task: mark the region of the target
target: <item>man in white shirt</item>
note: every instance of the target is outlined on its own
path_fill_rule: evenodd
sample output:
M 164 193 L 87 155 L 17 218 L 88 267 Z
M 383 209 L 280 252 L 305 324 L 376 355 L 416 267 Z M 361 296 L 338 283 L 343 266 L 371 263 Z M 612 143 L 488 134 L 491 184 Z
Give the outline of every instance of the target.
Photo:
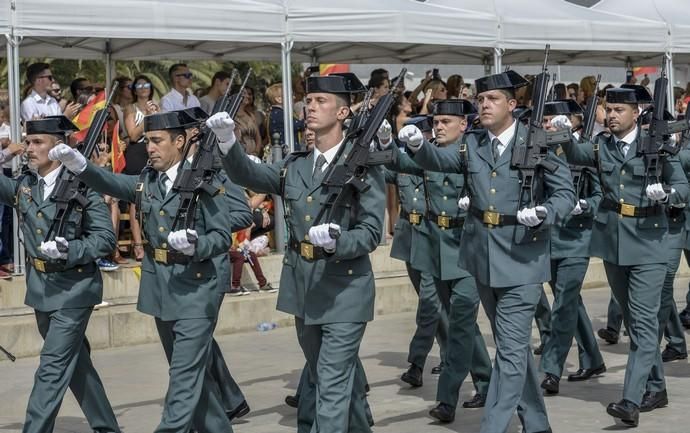
M 161 98 L 161 111 L 176 111 L 196 107 L 200 107 L 200 101 L 193 95 L 189 91 L 192 85 L 192 74 L 186 64 L 181 63 L 172 65 L 169 70 L 169 75 L 172 86 L 172 90 Z
M 34 63 L 27 68 L 27 81 L 32 85 L 32 92 L 21 102 L 21 119 L 25 122 L 37 118 L 62 114 L 59 104 L 56 99 L 49 95 L 48 93 L 54 80 L 52 73 L 48 64 L 44 63 Z
M 214 75 L 211 81 L 212 85 L 208 93 L 200 99 L 200 107 L 207 113 L 212 113 L 215 103 L 224 95 L 231 83 L 230 81 L 231 75 L 225 71 L 217 71 Z

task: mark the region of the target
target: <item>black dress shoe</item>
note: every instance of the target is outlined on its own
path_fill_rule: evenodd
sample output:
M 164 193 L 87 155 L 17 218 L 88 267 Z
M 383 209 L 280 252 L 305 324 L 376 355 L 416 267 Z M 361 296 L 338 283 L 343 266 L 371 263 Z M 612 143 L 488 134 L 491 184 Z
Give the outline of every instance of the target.
M 422 376 L 423 372 L 421 368 L 413 364 L 411 364 L 407 371 L 401 375 L 401 380 L 407 383 L 413 387 L 421 387 L 423 384 Z
M 619 333 L 612 329 L 608 328 L 602 328 L 597 331 L 598 336 L 605 341 L 610 344 L 617 344 L 619 339 Z
M 238 419 L 246 415 L 250 412 L 250 408 L 245 399 L 238 407 L 231 411 L 226 412 L 227 417 L 231 421 L 234 419 Z
M 294 408 L 298 408 L 299 402 L 299 395 L 289 395 L 285 397 L 285 403 L 289 406 Z
M 690 329 L 690 312 L 687 308 L 685 309 L 679 313 L 679 317 L 682 325 L 686 328 Z
M 640 412 L 649 412 L 655 409 L 664 407 L 668 405 L 668 399 L 666 389 L 658 392 L 650 391 L 645 392 L 643 396 L 642 402 L 640 408 Z
M 430 410 L 429 415 L 443 423 L 449 423 L 454 421 L 455 415 L 455 409 L 449 405 L 444 403 L 439 403 L 436 407 Z
M 615 403 L 610 403 L 607 408 L 607 413 L 613 417 L 621 420 L 625 424 L 633 427 L 637 427 L 639 420 L 639 408 L 633 403 L 625 399 Z
M 442 372 L 443 368 L 443 364 L 442 363 L 432 368 L 431 373 L 433 375 L 440 375 Z
M 577 370 L 577 372 L 568 376 L 568 381 L 582 381 L 587 380 L 593 376 L 602 375 L 606 370 L 606 366 L 603 364 L 598 367 L 590 369 L 585 369 L 581 368 Z
M 484 407 L 486 402 L 486 395 L 477 393 L 473 396 L 473 398 L 467 401 L 463 402 L 462 407 L 465 408 L 471 409 Z
M 545 379 L 541 382 L 541 388 L 545 390 L 547 395 L 554 395 L 559 393 L 559 386 L 560 378 L 550 373 L 546 373 Z
M 544 343 L 541 343 L 538 347 L 534 349 L 534 355 L 541 355 L 543 352 L 544 347 Z
M 662 352 L 661 356 L 663 362 L 671 362 L 671 361 L 687 359 L 688 356 L 687 353 L 682 353 L 671 347 L 666 347 Z

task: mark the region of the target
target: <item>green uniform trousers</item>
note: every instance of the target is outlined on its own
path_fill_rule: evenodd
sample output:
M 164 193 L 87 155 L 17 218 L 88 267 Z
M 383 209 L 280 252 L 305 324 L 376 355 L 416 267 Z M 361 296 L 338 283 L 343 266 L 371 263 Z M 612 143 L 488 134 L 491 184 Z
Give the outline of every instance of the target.
M 408 362 L 423 369 L 428 355 L 432 348 L 435 339 L 439 345 L 441 362 L 444 363 L 446 350 L 446 342 L 448 338 L 448 316 L 440 301 L 433 277 L 427 273 L 423 273 L 413 268 L 410 264 L 406 262 L 407 271 L 413 286 L 419 297 L 416 315 L 416 331 L 410 342 L 408 356 Z
M 645 391 L 660 391 L 665 389 L 662 360 L 659 348 L 658 323 L 658 318 L 661 296 L 661 291 L 667 268 L 666 263 L 623 266 L 604 261 L 607 278 L 615 297 L 623 312 L 623 319 L 630 338 L 630 346 L 624 382 L 623 398 L 632 402 L 639 406 Z
M 365 386 L 366 378 L 358 357 L 359 348 L 366 326 L 366 322 L 356 323 L 332 323 L 317 325 L 305 325 L 303 318 L 295 317 L 297 337 L 306 359 L 309 370 L 309 379 L 302 388 L 299 402 L 298 419 L 309 420 L 309 413 L 314 414 L 310 433 L 371 433 L 367 411 Z
M 579 368 L 586 369 L 594 369 L 604 364 L 604 360 L 599 348 L 592 326 L 591 320 L 586 309 L 581 296 L 578 296 L 577 323 L 575 337 L 578 347 Z
M 212 341 L 212 336 L 216 323 L 213 318 L 182 319 L 173 321 L 165 321 L 155 318 L 156 327 L 169 364 L 169 384 L 165 399 L 162 419 L 155 433 L 187 433 L 193 423 L 197 431 L 210 433 L 221 432 L 232 432 L 232 427 L 226 415 L 218 385 L 208 370 Z
M 510 287 L 494 288 L 479 284 L 479 295 L 485 311 L 491 323 L 496 347 L 496 353 L 480 433 L 506 433 L 516 409 L 525 433 L 532 433 L 548 431 L 550 427 L 545 405 L 539 383 L 539 378 L 530 345 L 531 325 L 542 290 L 543 284 L 534 284 Z
M 239 386 L 234 379 L 230 372 L 221 350 L 215 339 L 212 339 L 211 346 L 211 352 L 209 356 L 209 364 L 207 368 L 212 377 L 219 387 L 220 395 L 226 412 L 232 412 L 238 408 L 246 399 Z
M 551 272 L 552 278 L 549 284 L 554 295 L 553 308 L 551 312 L 552 324 L 550 336 L 546 341 L 541 360 L 541 369 L 545 372 L 561 377 L 573 338 L 578 332 L 578 322 L 583 315 L 587 322 L 590 322 L 580 296 L 580 292 L 590 259 L 581 257 L 551 259 Z M 601 361 L 596 367 L 604 363 L 590 325 L 588 329 L 593 335 L 578 339 L 578 347 L 587 354 L 587 358 Z
M 545 345 L 551 334 L 552 330 L 552 310 L 548 300 L 548 298 L 543 288 L 535 314 L 535 320 L 540 336 L 540 344 Z
M 89 344 L 84 334 L 93 308 L 75 308 L 48 312 L 34 311 L 39 332 L 44 341 L 40 356 L 39 366 L 36 372 L 34 383 L 29 399 L 23 433 L 52 432 L 66 389 L 70 388 L 81 408 L 91 429 L 100 432 L 121 432 L 100 378 L 91 361 Z
M 479 306 L 479 296 L 474 277 L 468 277 L 447 281 L 436 280 L 436 285 L 441 303 L 448 312 L 449 328 L 445 364 L 438 381 L 437 394 L 436 400 L 447 404 L 455 408 L 458 403 L 460 387 L 470 372 L 477 393 L 486 395 L 491 377 L 491 361 L 482 335 L 477 323 L 477 317 Z
M 665 336 L 667 341 L 667 347 L 671 348 L 682 354 L 687 354 L 687 347 L 685 337 L 684 329 L 680 321 L 674 297 L 674 282 L 681 258 L 682 249 L 672 249 L 670 259 L 667 266 L 667 271 L 662 288 L 660 306 L 658 317 L 659 321 L 659 330 L 664 332 L 659 339 Z

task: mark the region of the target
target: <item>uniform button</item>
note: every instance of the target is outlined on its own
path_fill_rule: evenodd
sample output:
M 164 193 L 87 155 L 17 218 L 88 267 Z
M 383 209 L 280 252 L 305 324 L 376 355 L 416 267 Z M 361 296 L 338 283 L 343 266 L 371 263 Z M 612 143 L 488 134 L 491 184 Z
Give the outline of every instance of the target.
M 161 232 L 161 233 L 165 231 L 166 229 L 164 227 L 160 226 L 159 228 L 159 232 Z
M 491 173 L 491 177 L 495 177 L 494 178 L 498 175 L 497 174 L 495 171 Z
M 445 227 L 441 227 L 441 230 L 444 231 L 445 231 L 446 228 Z
M 624 184 L 620 184 L 620 189 L 624 189 Z
M 413 201 L 417 201 L 417 197 L 415 197 L 414 196 Z
M 656 222 L 654 225 L 655 228 L 658 228 L 658 224 Z
M 164 210 L 160 210 L 159 213 L 160 216 L 164 216 L 165 215 L 165 211 Z
M 336 264 L 341 262 L 339 261 L 341 260 L 336 260 L 335 262 Z
M 167 247 L 167 243 L 163 242 L 161 245 L 162 250 L 163 249 L 167 249 L 168 245 Z
M 419 192 L 419 188 L 415 188 L 415 192 Z
M 42 234 L 42 230 L 40 228 L 36 230 L 37 235 L 38 234 Z
M 494 210 L 494 206 L 492 205 L 490 205 L 489 208 L 489 210 Z
M 446 215 L 446 213 L 447 212 L 443 211 L 441 213 L 442 216 Z
M 43 218 L 43 216 L 42 212 L 38 212 L 37 215 L 38 218 Z
M 425 178 L 427 181 L 430 180 L 429 176 L 426 176 Z
M 533 241 L 537 241 L 537 237 L 533 237 L 532 239 Z
M 196 278 L 201 278 L 202 276 L 202 274 L 200 273 L 196 273 Z
M 305 221 L 309 222 L 311 220 L 311 216 L 310 215 L 306 215 L 305 217 Z
M 444 186 L 448 186 L 448 182 L 446 181 L 444 181 Z
M 285 207 L 285 211 L 288 212 L 290 212 L 290 207 L 286 205 Z
M 285 264 L 289 263 L 288 262 L 287 258 L 285 258 L 284 261 Z
M 312 196 L 308 196 L 306 199 L 307 202 L 310 203 L 311 203 L 313 199 Z
M 353 274 L 353 270 L 351 269 L 348 270 L 348 275 L 352 275 Z
M 491 229 L 495 226 L 493 224 L 489 224 L 486 226 L 490 229 Z
M 491 194 L 495 194 L 496 192 L 497 191 L 493 188 L 491 188 L 490 191 Z
M 626 174 L 626 171 L 625 170 L 621 170 L 621 173 L 619 174 L 624 175 Z
M 443 200 L 447 200 L 447 196 L 443 196 Z
M 583 226 L 583 224 L 579 224 L 579 227 L 582 228 Z
M 77 272 L 80 273 L 84 272 L 83 271 L 83 270 L 80 266 L 78 269 L 77 267 Z
M 619 203 L 623 204 L 624 203 L 624 199 L 621 198 L 619 201 Z
M 307 233 L 304 237 L 304 239 L 305 241 L 309 241 L 309 236 Z

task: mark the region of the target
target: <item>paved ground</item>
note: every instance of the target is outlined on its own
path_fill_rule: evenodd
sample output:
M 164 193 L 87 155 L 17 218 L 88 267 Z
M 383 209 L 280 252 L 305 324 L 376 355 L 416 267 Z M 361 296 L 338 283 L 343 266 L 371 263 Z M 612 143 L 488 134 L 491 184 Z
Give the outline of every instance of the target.
M 379 317 L 367 330 L 361 353 L 372 388 L 370 399 L 376 422 L 375 433 L 410 433 L 477 432 L 481 416 L 481 410 L 459 410 L 455 422 L 448 425 L 435 424 L 426 414 L 434 402 L 436 378 L 427 373 L 424 387 L 412 391 L 397 379 L 406 366 L 406 347 L 413 331 L 414 313 L 404 313 Z M 235 423 L 235 431 L 242 433 L 278 433 L 295 431 L 296 411 L 283 403 L 284 396 L 293 392 L 304 360 L 297 346 L 293 328 L 262 333 L 237 334 L 218 338 L 233 372 L 248 398 L 252 413 Z M 126 433 L 152 432 L 159 420 L 167 378 L 167 371 L 161 348 L 156 344 L 94 352 L 94 358 L 119 420 Z M 612 346 L 602 345 L 609 372 L 597 380 L 578 384 L 562 383 L 560 396 L 547 398 L 547 405 L 554 432 L 563 433 L 610 431 L 622 429 L 605 412 L 605 405 L 620 398 L 626 359 L 627 338 L 622 343 Z M 690 412 L 690 366 L 685 360 L 665 365 L 671 406 L 642 416 L 639 433 L 688 432 L 686 415 Z M 20 432 L 37 358 L 20 359 L 14 364 L 0 361 L 0 433 Z M 68 394 L 62 407 L 55 432 L 86 433 L 90 431 L 72 397 Z M 585 291 L 585 300 L 597 330 L 603 322 L 609 295 L 606 288 Z M 687 279 L 677 282 L 676 298 L 683 307 Z M 480 326 L 490 342 L 489 327 L 486 318 L 481 316 Z M 567 369 L 573 372 L 577 358 L 570 356 Z M 434 351 L 428 366 L 437 365 L 439 355 Z M 471 386 L 464 386 L 461 399 L 469 398 Z M 521 431 L 515 421 L 510 433 Z

